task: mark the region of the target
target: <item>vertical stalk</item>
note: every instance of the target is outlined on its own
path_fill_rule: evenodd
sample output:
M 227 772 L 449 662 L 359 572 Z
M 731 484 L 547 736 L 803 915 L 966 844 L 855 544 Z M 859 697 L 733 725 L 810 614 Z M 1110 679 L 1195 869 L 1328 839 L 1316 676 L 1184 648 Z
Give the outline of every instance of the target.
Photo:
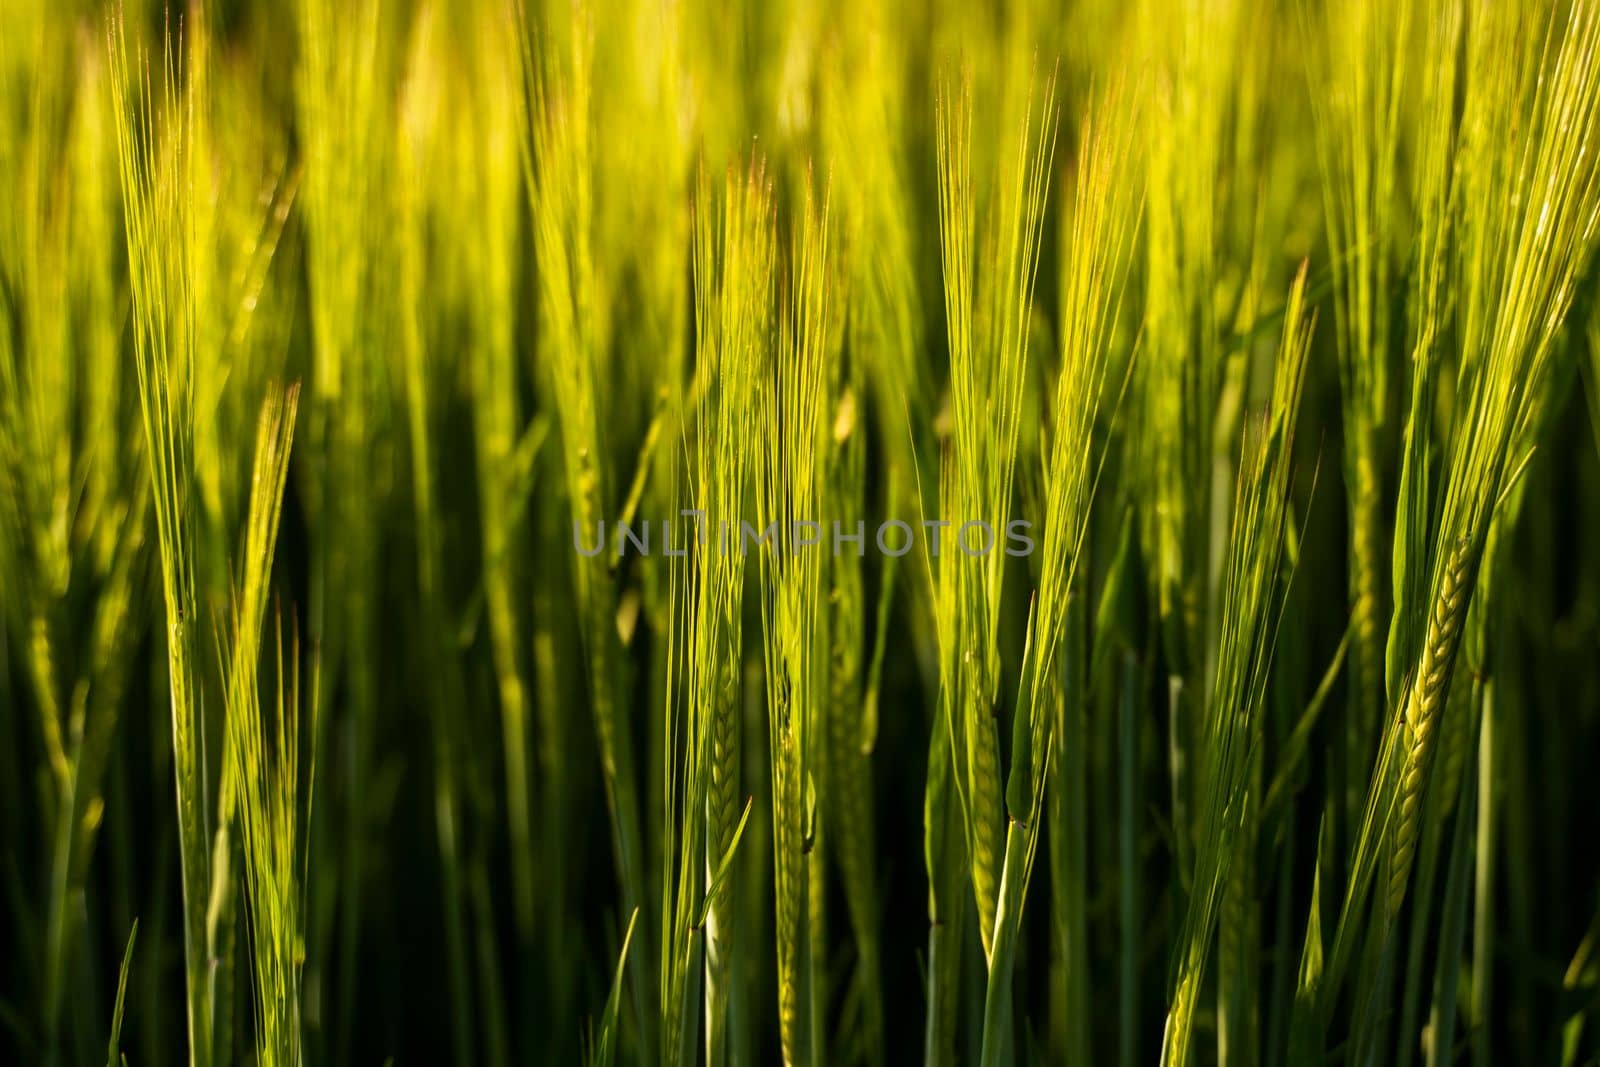
M 1478 705 L 1476 718 L 1480 729 L 1477 774 L 1476 853 L 1473 930 L 1473 955 L 1471 991 L 1472 1057 L 1474 1067 L 1486 1067 L 1491 1062 L 1493 983 L 1495 944 L 1494 912 L 1495 906 L 1496 813 L 1498 759 L 1496 745 L 1496 714 L 1493 679 L 1474 677 L 1473 698 Z M 1468 813 L 1464 810 L 1457 815 L 1464 822 Z
M 1139 953 L 1142 925 L 1139 918 L 1140 896 L 1138 839 L 1139 815 L 1139 768 L 1141 671 L 1134 651 L 1124 650 L 1121 657 L 1118 745 L 1118 768 L 1119 958 L 1119 1004 L 1118 1008 L 1119 1062 L 1123 1067 L 1131 1067 L 1140 1062 L 1138 1033 Z

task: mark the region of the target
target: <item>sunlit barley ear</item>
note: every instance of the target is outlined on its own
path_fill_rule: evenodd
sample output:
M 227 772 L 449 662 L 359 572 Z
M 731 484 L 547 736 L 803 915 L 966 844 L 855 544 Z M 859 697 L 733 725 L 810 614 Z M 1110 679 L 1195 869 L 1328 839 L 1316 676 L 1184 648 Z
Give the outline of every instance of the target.
M 304 959 L 307 858 L 306 827 L 310 822 L 315 758 L 315 705 L 308 722 L 302 722 L 300 658 L 296 640 L 285 650 L 282 617 L 276 621 L 276 675 L 268 707 L 262 707 L 261 652 L 266 638 L 265 615 L 299 397 L 299 386 L 270 392 L 261 410 L 246 527 L 244 557 L 224 646 L 225 711 L 233 797 L 243 858 L 243 882 L 256 1016 L 255 1051 L 259 1063 L 296 1067 L 303 1059 L 301 980 Z
M 1143 84 L 1114 83 L 1094 98 L 1082 117 L 1060 214 L 1059 355 L 1048 444 L 1041 443 L 1043 526 L 1024 677 L 1019 689 L 1006 794 L 1008 820 L 1023 830 L 1014 849 L 1009 839 L 1002 879 L 1015 894 L 998 937 L 1014 943 L 1021 928 L 1022 906 L 1032 872 L 1032 857 L 1042 833 L 1049 841 L 1053 864 L 1066 864 L 1086 847 L 1073 828 L 1083 823 L 1069 807 L 1082 793 L 1086 734 L 1067 725 L 1086 721 L 1089 692 L 1079 655 L 1088 645 L 1081 600 L 1086 594 L 1086 542 L 1092 505 L 1107 453 L 1106 425 L 1117 425 L 1134 356 L 1121 334 L 1133 255 L 1144 202 L 1143 176 L 1136 153 L 1139 110 L 1145 104 Z M 1086 923 L 1079 886 L 1059 886 L 1051 896 L 1052 918 L 1068 948 L 1058 965 L 1066 970 L 1068 1043 L 1077 1057 L 1086 1056 L 1091 1016 Z M 986 1030 L 1003 1033 L 1013 1009 L 1011 960 L 1003 959 L 991 971 L 986 1003 Z
M 830 556 L 824 545 L 802 545 L 797 538 L 804 524 L 823 516 L 833 425 L 828 401 L 831 368 L 838 359 L 834 276 L 837 266 L 828 190 L 808 184 L 791 234 L 787 261 L 782 268 L 775 344 L 757 364 L 755 387 L 759 433 L 772 444 L 754 466 L 755 509 L 760 527 L 778 526 L 778 550 L 760 554 L 760 601 L 770 760 L 779 1030 L 785 1064 L 825 1061 L 826 1028 L 816 1016 L 827 1009 L 826 999 L 811 995 L 821 987 L 815 968 L 826 964 L 811 956 L 803 922 L 821 917 L 807 906 L 813 867 L 824 859 L 813 848 L 826 737 L 820 728 L 827 708 L 826 575 Z
M 1232 865 L 1245 862 L 1239 853 L 1240 842 L 1249 839 L 1256 806 L 1250 799 L 1252 756 L 1262 737 L 1270 660 L 1283 620 L 1286 578 L 1294 572 L 1284 558 L 1290 526 L 1296 432 L 1315 318 L 1306 306 L 1307 267 L 1303 265 L 1286 299 L 1282 339 L 1273 371 L 1272 396 L 1265 411 L 1247 416 L 1225 564 L 1215 685 L 1205 706 L 1203 748 L 1206 755 L 1196 842 L 1196 878 L 1175 949 L 1175 967 L 1162 1046 L 1162 1063 L 1188 1063 L 1194 1038 L 1194 1019 Z
M 974 515 L 1000 529 L 1009 516 L 1028 351 L 1027 334 L 1055 143 L 1056 107 L 1053 79 L 1040 94 L 1022 96 L 994 146 L 984 141 L 982 161 L 995 160 L 993 173 L 975 170 L 970 74 L 944 83 L 939 101 L 938 144 L 942 258 L 951 374 L 953 437 L 948 468 L 941 470 L 941 508 L 966 523 Z M 977 558 L 959 550 L 942 552 L 937 574 L 942 696 L 953 740 L 985 957 L 990 953 L 1002 857 L 1001 764 L 992 709 L 999 699 L 995 639 L 1002 598 L 1002 572 L 993 555 Z
M 753 966 L 765 953 L 743 939 L 737 918 L 742 912 L 744 860 L 735 855 L 748 827 L 753 801 L 742 784 L 744 652 L 743 629 L 746 566 L 741 552 L 718 550 L 717 524 L 754 511 L 760 454 L 749 447 L 762 436 L 763 381 L 773 359 L 775 240 L 772 191 L 763 162 L 753 158 L 727 168 L 720 181 L 703 165 L 695 192 L 692 246 L 695 375 L 683 415 L 683 462 L 674 480 L 675 497 L 695 513 L 677 535 L 686 553 L 671 562 L 671 623 L 668 640 L 663 761 L 665 838 L 669 851 L 660 888 L 664 923 L 661 1000 L 663 1047 L 670 1063 L 695 1062 L 703 1053 L 709 1063 L 725 1063 L 731 1054 L 730 1004 L 744 994 L 733 986 L 733 965 Z
M 133 314 L 133 348 L 157 531 L 164 609 L 182 883 L 188 1038 L 191 1064 L 209 1064 L 216 1007 L 211 996 L 207 911 L 212 885 L 211 799 L 204 778 L 209 757 L 200 720 L 201 632 L 196 586 L 196 507 L 194 379 L 196 310 L 192 295 L 199 258 L 189 221 L 194 208 L 192 178 L 198 119 L 178 80 L 184 43 L 168 37 L 159 77 L 142 53 L 130 53 L 126 27 L 119 12 L 109 22 L 108 33 Z M 193 80 L 202 76 L 184 63 L 183 72 Z M 205 55 L 198 45 L 190 55 Z
M 1592 128 L 1600 112 L 1600 11 L 1582 3 L 1561 14 L 1487 10 L 1462 30 L 1447 11 L 1435 31 L 1450 40 L 1463 31 L 1459 129 L 1454 130 L 1453 159 L 1441 164 L 1450 130 L 1424 136 L 1429 166 L 1448 171 L 1452 197 L 1447 220 L 1423 231 L 1454 251 L 1453 259 L 1424 246 L 1419 333 L 1395 542 L 1396 605 L 1388 651 L 1389 714 L 1354 847 L 1352 876 L 1343 902 L 1323 993 L 1331 1001 L 1368 932 L 1363 925 L 1366 902 L 1376 885 L 1373 936 L 1388 939 L 1403 919 L 1422 845 L 1424 877 L 1431 879 L 1442 818 L 1452 805 L 1428 800 L 1443 716 L 1457 705 L 1447 698 L 1462 669 L 1462 634 L 1493 587 L 1481 580 L 1495 523 L 1509 519 L 1545 416 L 1563 321 L 1578 294 L 1600 221 L 1600 176 L 1592 146 Z M 1460 347 L 1453 361 L 1439 345 L 1447 327 L 1433 303 L 1443 293 L 1457 301 L 1452 337 Z M 1432 426 L 1445 372 L 1454 374 L 1454 390 L 1442 430 Z M 1378 1031 L 1371 1009 L 1354 1020 L 1358 1038 Z M 1430 434 L 1443 433 L 1437 472 L 1428 471 Z

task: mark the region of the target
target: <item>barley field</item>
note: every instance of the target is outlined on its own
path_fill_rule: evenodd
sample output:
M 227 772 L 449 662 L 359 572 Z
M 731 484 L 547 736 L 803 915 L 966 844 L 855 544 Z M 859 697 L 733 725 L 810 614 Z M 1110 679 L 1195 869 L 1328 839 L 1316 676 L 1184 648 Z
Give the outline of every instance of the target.
M 0 1063 L 48 1067 L 590 1064 L 709 1067 L 1600 1064 L 1600 281 L 1600 0 L 0 0 Z

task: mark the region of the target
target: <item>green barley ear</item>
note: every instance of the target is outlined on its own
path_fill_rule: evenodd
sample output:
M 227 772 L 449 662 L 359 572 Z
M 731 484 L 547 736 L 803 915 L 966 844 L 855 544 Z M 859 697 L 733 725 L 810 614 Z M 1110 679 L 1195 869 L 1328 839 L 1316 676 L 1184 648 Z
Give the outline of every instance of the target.
M 1576 293 L 1600 223 L 1600 167 L 1593 156 L 1592 131 L 1600 110 L 1600 8 L 1583 2 L 1556 19 L 1519 9 L 1485 6 L 1466 27 L 1463 104 L 1453 163 L 1449 229 L 1454 257 L 1424 254 L 1421 273 L 1456 291 L 1456 330 L 1461 352 L 1437 489 L 1419 500 L 1427 454 L 1421 419 L 1428 415 L 1414 390 L 1396 555 L 1397 606 L 1390 652 L 1390 683 L 1399 679 L 1353 851 L 1351 869 L 1322 991 L 1325 1018 L 1356 950 L 1367 938 L 1366 907 L 1374 882 L 1380 891 L 1371 928 L 1387 935 L 1406 901 L 1440 724 L 1485 546 L 1502 503 L 1528 460 L 1526 431 L 1535 424 L 1558 332 Z M 1425 307 L 1417 344 L 1437 347 L 1438 310 Z M 1357 1015 L 1358 1028 L 1376 1026 L 1370 1006 Z M 1431 357 L 1417 364 L 1420 377 L 1436 373 Z M 1424 286 L 1425 303 L 1442 290 Z
M 1000 748 L 995 713 L 1000 697 L 998 640 L 1005 555 L 993 544 L 985 555 L 959 540 L 966 522 L 986 522 L 993 531 L 1004 531 L 1011 513 L 1034 286 L 1041 249 L 1044 211 L 1052 167 L 1056 128 L 1054 77 L 1047 79 L 1041 93 L 1009 94 L 999 145 L 983 145 L 996 168 L 973 179 L 973 89 L 969 74 L 957 87 L 946 80 L 939 88 L 936 118 L 941 255 L 949 352 L 952 437 L 940 474 L 942 515 L 954 524 L 937 564 L 936 618 L 939 642 L 941 712 L 950 740 L 985 957 L 991 954 L 1004 848 Z
M 1204 798 L 1197 827 L 1194 889 L 1178 935 L 1161 1062 L 1178 1067 L 1188 1062 L 1196 1012 L 1230 867 L 1246 827 L 1247 812 L 1258 805 L 1249 784 L 1252 753 L 1259 747 L 1268 674 L 1284 601 L 1283 558 L 1288 528 L 1293 446 L 1313 322 L 1306 308 L 1306 269 L 1303 265 L 1288 296 L 1270 406 L 1262 416 L 1247 423 L 1225 565 L 1216 682 L 1206 710 L 1199 797 Z
M 1435 596 L 1418 671 L 1411 681 L 1402 716 L 1398 820 L 1387 869 L 1386 908 L 1392 918 L 1403 902 L 1418 835 L 1424 779 L 1431 759 L 1434 737 L 1448 689 L 1453 658 L 1466 614 L 1467 596 L 1475 563 L 1469 541 L 1458 541 L 1448 556 L 1443 582 Z
M 760 476 L 749 444 L 767 431 L 760 416 L 758 382 L 770 358 L 772 346 L 772 293 L 775 256 L 772 189 L 763 164 L 753 160 L 743 172 L 730 167 L 719 192 L 706 171 L 701 172 L 697 197 L 694 245 L 695 377 L 692 412 L 684 418 L 689 436 L 687 500 L 695 517 L 685 531 L 693 575 L 682 581 L 686 630 L 680 653 L 686 660 L 684 686 L 689 700 L 691 732 L 706 748 L 697 754 L 701 808 L 683 816 L 704 821 L 694 832 L 703 845 L 702 875 L 709 885 L 712 872 L 727 867 L 740 823 L 740 724 L 745 568 L 739 524 L 746 512 L 751 478 Z M 726 1058 L 729 988 L 737 943 L 734 926 L 736 879 L 719 879 L 710 894 L 704 934 L 706 1055 L 714 1065 Z
M 773 443 L 756 469 L 756 511 L 762 531 L 773 530 L 776 540 L 761 553 L 761 609 L 771 765 L 779 1027 L 785 1065 L 820 1062 L 827 1050 L 810 1046 L 812 1014 L 826 1009 L 805 995 L 802 979 L 807 962 L 804 898 L 808 887 L 811 856 L 814 746 L 822 743 L 814 728 L 826 706 L 827 651 L 823 607 L 828 544 L 802 542 L 804 523 L 819 523 L 823 515 L 825 460 L 832 421 L 827 403 L 830 368 L 836 359 L 829 210 L 808 187 L 794 238 L 774 365 L 760 380 L 758 398 L 763 438 Z M 826 962 L 813 958 L 808 963 L 813 970 Z
M 1596 161 L 1591 132 L 1600 116 L 1600 5 L 1573 5 L 1563 24 L 1552 21 L 1536 79 L 1527 72 L 1535 62 L 1529 38 L 1535 26 L 1519 23 L 1520 16 L 1499 12 L 1479 24 L 1471 41 L 1461 169 L 1466 195 L 1485 191 L 1499 210 L 1467 216 L 1473 224 L 1463 230 L 1464 348 L 1458 383 L 1462 396 L 1452 439 L 1433 554 L 1425 626 L 1418 624 L 1421 642 L 1394 728 L 1399 731 L 1400 762 L 1393 835 L 1388 852 L 1386 911 L 1391 920 L 1404 900 L 1416 843 L 1422 788 L 1427 779 L 1441 710 L 1491 524 L 1526 461 L 1525 429 L 1535 424 L 1556 340 L 1589 259 L 1600 222 L 1600 164 Z
M 254 402 L 263 358 L 281 354 L 251 338 L 249 328 L 288 208 L 281 173 L 265 196 L 252 189 L 244 207 L 217 164 L 223 156 L 236 166 L 252 136 L 218 133 L 217 98 L 232 100 L 246 115 L 258 115 L 234 83 L 214 79 L 207 6 L 197 3 L 184 21 L 181 41 L 168 29 L 162 75 L 156 82 L 142 60 L 130 65 L 126 26 L 119 12 L 107 27 L 134 320 L 134 352 L 162 563 L 183 882 L 191 1063 L 205 1064 L 229 1054 L 233 1041 L 233 821 L 238 787 L 233 734 L 223 728 L 219 748 L 207 743 L 203 691 L 210 688 L 195 627 L 201 587 L 220 594 L 229 563 L 241 468 L 228 443 L 238 409 Z M 264 588 L 248 582 L 237 595 L 257 598 L 247 609 L 259 616 Z M 258 525 L 250 523 L 243 552 L 260 550 Z M 213 766 L 221 772 L 215 788 L 208 781 Z
M 1011 1026 L 1011 959 L 1041 827 L 1046 789 L 1069 790 L 1061 776 L 1081 771 L 1087 737 L 1066 724 L 1082 722 L 1082 687 L 1070 688 L 1062 681 L 1088 634 L 1065 632 L 1088 614 L 1070 607 L 1084 553 L 1091 503 L 1105 453 L 1093 441 L 1110 364 L 1127 356 L 1115 339 L 1144 197 L 1135 151 L 1139 96 L 1119 84 L 1093 103 L 1081 127 L 1075 179 L 1061 221 L 1060 357 L 1049 448 L 1044 462 L 1045 498 L 1039 577 L 1014 721 L 1006 799 L 1008 823 L 1006 856 L 1002 868 L 1004 921 L 995 941 L 1006 940 L 1005 953 L 996 952 L 989 971 L 983 1051 L 985 1058 L 999 1058 Z M 1062 815 L 1062 825 L 1051 825 L 1052 850 L 1064 853 L 1071 816 L 1059 791 L 1053 809 Z M 1070 1026 L 1080 1031 L 1088 1025 L 1087 986 L 1074 988 Z M 1066 907 L 1062 922 L 1074 947 L 1087 933 L 1075 907 Z M 1080 953 L 1070 965 L 1075 978 L 1087 971 L 1087 956 Z M 1058 900 L 1081 889 L 1059 886 Z
M 254 975 L 256 1060 L 271 1067 L 298 1067 L 302 1058 L 300 975 L 304 960 L 305 841 L 303 827 L 310 817 L 310 776 L 301 774 L 301 749 L 315 734 L 314 721 L 303 736 L 300 715 L 300 680 L 297 650 L 284 651 L 281 628 L 277 638 L 276 698 L 270 711 L 261 707 L 259 663 L 267 598 L 298 403 L 298 386 L 270 390 L 261 410 L 239 581 L 224 653 L 226 720 L 244 872 L 245 910 Z
M 209 801 L 205 781 L 206 755 L 200 723 L 199 646 L 195 573 L 194 374 L 196 332 L 193 287 L 198 254 L 189 219 L 196 112 L 178 84 L 178 63 L 169 37 L 162 77 L 153 89 L 143 56 L 131 66 L 124 23 L 119 13 L 111 17 L 108 32 L 132 299 L 135 364 L 156 518 L 164 604 L 181 864 L 190 1064 L 205 1067 L 211 1062 L 213 1018 L 205 908 L 211 884 Z
M 1036 613 L 1032 702 L 1037 702 L 1052 676 L 1056 653 L 1065 626 L 1068 598 L 1082 557 L 1091 503 L 1101 469 L 1094 446 L 1094 432 L 1117 343 L 1115 333 L 1123 308 L 1135 239 L 1143 207 L 1143 177 L 1135 151 L 1134 132 L 1138 129 L 1140 99 L 1130 87 L 1116 86 L 1085 115 L 1078 152 L 1077 175 L 1071 190 L 1070 211 L 1063 211 L 1060 326 L 1061 361 L 1052 410 L 1055 422 L 1046 464 L 1045 520 Z

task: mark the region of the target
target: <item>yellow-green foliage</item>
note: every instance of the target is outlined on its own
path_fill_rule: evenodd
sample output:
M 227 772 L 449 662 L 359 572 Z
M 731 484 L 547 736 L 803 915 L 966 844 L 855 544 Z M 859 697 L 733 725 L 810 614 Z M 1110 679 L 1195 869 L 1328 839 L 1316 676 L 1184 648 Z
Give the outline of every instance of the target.
M 0 4 L 0 1063 L 518 1064 L 1051 1064 L 1592 1062 L 1597 1031 L 1595 808 L 1584 785 L 1600 735 L 1600 312 L 1600 0 L 818 0 L 3 0 Z

